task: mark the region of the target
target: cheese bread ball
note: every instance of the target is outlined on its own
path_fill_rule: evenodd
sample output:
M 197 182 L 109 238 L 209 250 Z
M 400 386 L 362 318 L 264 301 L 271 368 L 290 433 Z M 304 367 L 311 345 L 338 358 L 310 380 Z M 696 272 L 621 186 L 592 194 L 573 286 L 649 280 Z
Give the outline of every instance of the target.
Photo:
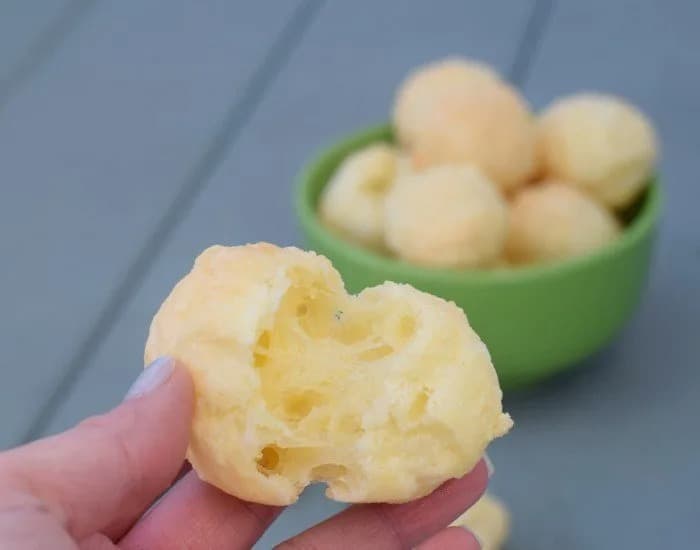
M 477 267 L 490 265 L 501 255 L 506 237 L 507 225 L 507 205 L 496 187 L 476 168 L 466 165 L 445 165 L 426 169 L 404 178 L 391 190 L 386 199 L 385 238 L 388 248 L 400 257 L 413 263 L 430 266 L 453 267 Z
M 628 205 L 639 195 L 651 175 L 657 156 L 657 144 L 653 127 L 644 114 L 627 102 L 611 95 L 595 94 L 577 94 L 556 101 L 542 113 L 538 127 L 538 146 L 543 172 L 547 177 L 561 179 L 577 185 L 606 205 L 616 208 Z
M 536 169 L 536 131 L 533 117 L 526 102 L 513 87 L 504 81 L 493 71 L 480 64 L 460 59 L 449 59 L 420 68 L 410 76 L 399 88 L 395 102 L 393 120 L 398 139 L 411 153 L 417 166 L 422 167 L 450 163 L 467 163 L 476 165 L 491 179 L 505 190 L 512 189 L 528 181 Z
M 192 373 L 196 394 L 196 406 L 187 458 L 202 479 L 246 501 L 277 505 L 290 505 L 310 482 L 325 481 L 329 498 L 347 502 L 403 502 L 428 494 L 447 479 L 462 476 L 475 466 L 490 441 L 508 431 L 512 423 L 501 407 L 501 390 L 487 350 L 458 306 L 408 286 L 388 282 L 353 296 L 347 294 L 338 273 L 327 259 L 310 252 L 263 243 L 236 247 L 211 246 L 198 257 L 191 272 L 178 283 L 153 319 L 145 351 L 146 363 L 165 354 L 180 360 Z
M 400 160 L 396 150 L 385 142 L 371 145 L 348 156 L 341 164 L 324 189 L 319 205 L 319 211 L 322 221 L 350 240 L 374 248 L 381 249 L 383 242 L 384 212 L 384 196 L 393 183 L 399 169 Z
M 500 500 L 487 493 L 482 496 L 471 508 L 454 521 L 452 525 L 467 527 L 479 540 L 481 544 L 481 550 L 500 550 L 508 538 L 510 520 L 508 511 Z
M 601 205 L 574 187 L 566 183 L 550 181 L 523 190 L 514 198 L 510 209 L 509 228 L 506 250 L 509 260 L 517 264 L 558 260 L 584 254 L 605 245 L 616 238 L 620 231 L 619 223 L 613 215 Z
M 397 132 L 402 136 L 415 136 L 420 134 L 426 119 L 434 108 L 436 97 L 441 93 L 445 95 L 453 88 L 460 90 L 468 88 L 476 81 L 500 81 L 500 76 L 487 65 L 479 62 L 457 57 L 452 57 L 443 60 L 431 63 L 413 71 L 398 88 L 394 106 L 394 121 Z

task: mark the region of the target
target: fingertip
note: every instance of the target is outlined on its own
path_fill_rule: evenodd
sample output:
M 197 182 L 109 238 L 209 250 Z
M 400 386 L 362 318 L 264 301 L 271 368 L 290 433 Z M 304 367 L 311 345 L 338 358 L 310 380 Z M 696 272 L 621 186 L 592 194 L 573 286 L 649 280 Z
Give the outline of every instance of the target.
M 195 391 L 193 379 L 188 368 L 177 359 L 169 358 L 173 366 L 173 373 L 171 377 L 171 382 L 174 383 L 183 396 L 184 400 L 191 410 L 193 409 L 195 397 Z
M 489 479 L 489 473 L 487 464 L 482 458 L 474 467 L 471 471 L 464 475 L 463 477 L 454 479 L 447 482 L 435 491 L 442 491 L 467 495 L 478 499 L 485 491 L 487 487 Z M 468 505 L 471 505 L 471 500 Z
M 170 399 L 177 403 L 179 410 L 191 416 L 194 404 L 194 385 L 189 370 L 177 359 L 167 356 L 163 356 L 154 360 L 144 368 L 129 389 L 123 401 L 128 401 L 156 394 L 161 398 Z
M 173 474 L 181 467 L 189 437 L 195 402 L 195 394 L 193 381 L 189 371 L 180 361 L 170 357 L 160 357 L 147 366 L 132 387 L 124 404 L 115 410 L 116 416 L 120 416 L 120 409 L 125 412 L 130 409 L 128 416 L 135 416 L 149 426 L 140 426 L 151 435 L 149 446 L 154 449 L 163 449 L 163 455 L 177 459 L 177 468 Z M 156 426 L 162 427 L 156 434 L 151 430 Z M 177 448 L 179 452 L 172 452 Z
M 479 496 L 486 490 L 491 476 L 491 470 L 486 460 L 483 457 L 468 474 L 461 479 L 463 483 L 467 483 L 472 487 L 479 491 Z

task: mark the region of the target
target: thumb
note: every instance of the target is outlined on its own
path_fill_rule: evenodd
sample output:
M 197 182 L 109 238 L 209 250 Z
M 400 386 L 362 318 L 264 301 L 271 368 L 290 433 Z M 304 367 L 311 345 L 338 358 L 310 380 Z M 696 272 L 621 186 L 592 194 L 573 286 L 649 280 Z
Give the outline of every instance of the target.
M 110 412 L 87 420 L 65 433 L 38 441 L 0 455 L 0 477 L 6 483 L 41 500 L 77 540 L 98 530 L 115 537 L 127 528 L 170 484 L 182 465 L 189 437 L 194 397 L 192 382 L 187 371 L 170 358 L 158 359 L 141 373 L 122 404 Z

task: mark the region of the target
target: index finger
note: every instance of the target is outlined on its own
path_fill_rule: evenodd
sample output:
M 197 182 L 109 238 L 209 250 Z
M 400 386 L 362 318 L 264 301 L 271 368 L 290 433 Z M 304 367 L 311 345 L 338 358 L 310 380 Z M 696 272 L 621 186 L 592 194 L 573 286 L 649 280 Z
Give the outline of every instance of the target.
M 488 478 L 488 468 L 482 459 L 470 473 L 459 479 L 448 481 L 429 495 L 415 501 L 400 505 L 382 504 L 356 505 L 289 540 L 281 544 L 278 548 L 333 548 L 337 550 L 364 548 L 371 544 L 372 549 L 397 549 L 415 546 L 446 526 L 465 510 L 477 501 L 486 489 Z

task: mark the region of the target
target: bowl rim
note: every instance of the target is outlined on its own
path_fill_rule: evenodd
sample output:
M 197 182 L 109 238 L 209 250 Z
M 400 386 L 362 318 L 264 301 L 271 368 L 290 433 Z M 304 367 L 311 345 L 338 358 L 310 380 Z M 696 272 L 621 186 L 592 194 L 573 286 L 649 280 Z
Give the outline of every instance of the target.
M 390 124 L 385 123 L 367 127 L 350 133 L 314 154 L 298 174 L 294 192 L 295 211 L 303 229 L 329 249 L 338 250 L 355 263 L 365 265 L 369 268 L 387 273 L 398 273 L 403 279 L 426 280 L 449 284 L 476 284 L 493 283 L 510 284 L 548 277 L 557 277 L 603 263 L 635 246 L 656 228 L 662 206 L 663 198 L 658 173 L 651 176 L 644 201 L 634 218 L 617 239 L 598 249 L 587 254 L 554 262 L 523 266 L 508 266 L 477 269 L 461 269 L 420 266 L 370 250 L 346 240 L 327 229 L 317 216 L 317 205 L 312 192 L 327 163 L 337 156 L 345 156 L 351 151 L 369 143 L 388 140 L 392 130 Z

